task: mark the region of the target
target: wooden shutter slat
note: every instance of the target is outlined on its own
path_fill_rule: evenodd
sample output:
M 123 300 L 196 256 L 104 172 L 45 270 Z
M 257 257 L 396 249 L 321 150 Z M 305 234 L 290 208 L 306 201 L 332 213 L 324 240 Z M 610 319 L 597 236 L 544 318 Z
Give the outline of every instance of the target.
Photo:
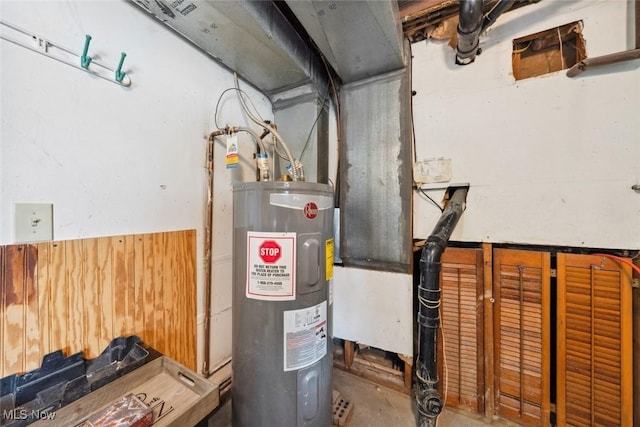
M 493 282 L 494 288 L 494 323 L 495 343 L 496 411 L 501 417 L 526 425 L 537 426 L 549 426 L 550 399 L 549 394 L 549 306 L 549 274 L 550 254 L 541 252 L 496 249 L 493 254 L 494 266 Z
M 632 426 L 631 329 L 630 269 L 603 257 L 571 254 L 558 254 L 558 399 L 557 403 L 558 425 L 611 425 L 627 427 Z
M 442 258 L 441 278 L 442 298 L 442 330 L 445 336 L 446 352 L 439 360 L 446 358 L 448 383 L 444 384 L 443 363 L 440 364 L 441 393 L 446 392 L 446 404 L 450 406 L 470 410 L 475 413 L 481 413 L 484 407 L 482 323 L 483 319 L 482 300 L 483 284 L 482 251 L 474 249 L 447 248 Z

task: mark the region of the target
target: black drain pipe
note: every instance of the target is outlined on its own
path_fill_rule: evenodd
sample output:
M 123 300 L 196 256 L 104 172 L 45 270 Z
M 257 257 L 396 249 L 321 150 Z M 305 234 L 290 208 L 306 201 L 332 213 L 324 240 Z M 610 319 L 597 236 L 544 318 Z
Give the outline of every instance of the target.
M 483 0 L 461 0 L 459 7 L 459 21 L 457 30 L 458 41 L 456 51 L 456 64 L 461 65 L 466 65 L 472 63 L 475 59 L 478 50 L 480 33 L 482 29 L 483 7 Z
M 440 260 L 450 237 L 464 210 L 468 187 L 462 187 L 454 190 L 447 205 L 422 250 L 420 262 L 420 281 L 418 289 L 418 302 L 419 308 L 417 321 L 418 331 L 418 352 L 416 364 L 417 387 L 416 396 L 418 414 L 417 427 L 435 427 L 437 418 L 443 407 L 443 400 L 437 390 L 438 386 L 437 365 L 437 334 L 439 325 L 440 287 L 440 275 L 441 265 Z
M 532 2 L 536 2 L 540 0 L 499 0 L 489 12 L 483 17 L 483 0 L 460 0 L 459 13 L 459 23 L 457 29 L 458 42 L 456 50 L 456 64 L 461 65 L 466 65 L 472 63 L 479 52 L 479 35 L 496 22 L 499 16 L 506 11 L 515 3 L 527 1 Z

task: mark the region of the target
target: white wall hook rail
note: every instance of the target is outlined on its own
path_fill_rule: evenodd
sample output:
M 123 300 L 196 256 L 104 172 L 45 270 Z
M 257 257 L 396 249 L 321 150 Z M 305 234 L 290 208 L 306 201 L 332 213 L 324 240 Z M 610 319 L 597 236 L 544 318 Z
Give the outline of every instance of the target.
M 91 60 L 90 67 L 84 68 L 81 65 L 82 54 L 76 53 L 69 49 L 51 41 L 43 37 L 4 21 L 0 20 L 1 31 L 0 38 L 50 58 L 97 77 L 125 87 L 131 87 L 131 80 L 127 73 L 120 82 L 116 77 L 116 69 L 105 65 L 97 61 Z

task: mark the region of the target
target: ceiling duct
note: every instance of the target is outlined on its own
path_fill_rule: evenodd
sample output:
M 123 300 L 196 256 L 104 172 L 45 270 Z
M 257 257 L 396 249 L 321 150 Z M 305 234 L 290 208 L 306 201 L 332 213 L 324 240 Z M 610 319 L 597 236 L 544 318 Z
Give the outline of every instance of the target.
M 338 1 L 316 0 L 307 1 L 287 0 L 287 4 L 327 60 L 345 84 L 403 68 L 405 64 L 402 29 L 398 13 L 397 1 L 364 0 L 352 1 Z
M 309 47 L 275 5 L 272 1 L 230 1 L 210 0 L 194 2 L 159 0 L 130 0 L 135 4 L 181 35 L 228 68 L 235 71 L 244 79 L 269 96 L 277 92 L 310 83 L 319 88 L 326 88 L 327 82 L 325 69 L 320 59 Z
M 316 0 L 286 0 L 287 6 L 343 83 L 340 92 L 340 167 L 339 184 L 340 229 L 341 239 L 340 256 L 345 266 L 409 273 L 412 260 L 410 206 L 411 194 L 410 95 L 410 56 L 408 44 L 404 42 L 396 0 L 350 0 L 338 1 Z

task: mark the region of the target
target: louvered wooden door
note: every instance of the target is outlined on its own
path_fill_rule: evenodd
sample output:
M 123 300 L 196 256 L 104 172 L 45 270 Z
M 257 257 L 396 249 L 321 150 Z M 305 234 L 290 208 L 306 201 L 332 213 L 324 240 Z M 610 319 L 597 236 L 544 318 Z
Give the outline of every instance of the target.
M 484 413 L 483 348 L 483 311 L 482 300 L 483 290 L 482 249 L 447 248 L 442 257 L 441 279 L 442 299 L 442 331 L 444 335 L 444 346 L 441 338 L 439 349 L 443 350 L 438 360 L 446 362 L 439 365 L 441 393 L 445 396 L 447 406 L 466 409 L 474 413 Z
M 545 252 L 499 249 L 494 250 L 493 293 L 495 299 L 494 318 L 496 413 L 503 418 L 532 426 L 549 426 L 550 395 L 549 390 L 550 362 L 550 254 Z
M 558 393 L 557 404 L 558 426 L 614 426 L 631 427 L 633 422 L 632 347 L 632 329 L 631 268 L 625 265 L 621 267 L 615 262 L 604 257 L 569 254 L 558 254 Z

